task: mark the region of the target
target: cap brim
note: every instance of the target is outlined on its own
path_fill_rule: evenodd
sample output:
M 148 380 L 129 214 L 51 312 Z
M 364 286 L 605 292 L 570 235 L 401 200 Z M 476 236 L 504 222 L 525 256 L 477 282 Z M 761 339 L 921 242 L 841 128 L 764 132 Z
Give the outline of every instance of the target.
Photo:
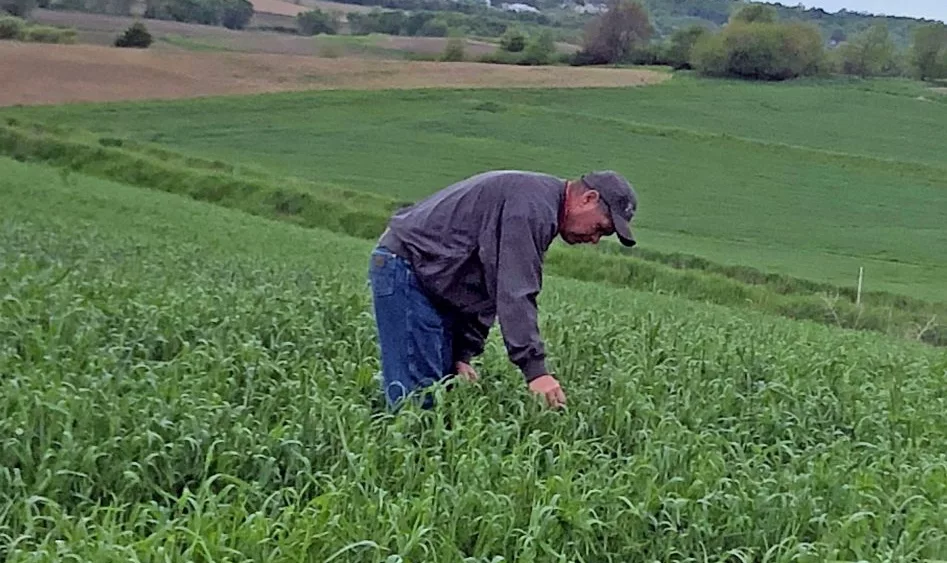
M 630 230 L 629 223 L 622 218 L 612 213 L 612 221 L 617 237 L 622 244 L 627 247 L 632 247 L 636 245 L 636 241 Z

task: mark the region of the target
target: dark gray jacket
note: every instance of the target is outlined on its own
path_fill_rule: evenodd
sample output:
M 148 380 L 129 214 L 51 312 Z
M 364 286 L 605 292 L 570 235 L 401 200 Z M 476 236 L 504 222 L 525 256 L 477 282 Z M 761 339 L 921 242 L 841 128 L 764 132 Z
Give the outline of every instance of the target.
M 565 180 L 546 174 L 518 171 L 491 171 L 462 180 L 395 214 L 379 243 L 410 262 L 420 283 L 438 306 L 447 308 L 455 318 L 454 343 L 454 361 L 467 361 L 483 352 L 485 340 L 494 320 L 498 320 L 510 359 L 523 373 L 528 382 L 547 372 L 544 344 L 538 330 L 536 299 L 542 287 L 543 256 L 558 233 L 560 212 L 565 196 Z

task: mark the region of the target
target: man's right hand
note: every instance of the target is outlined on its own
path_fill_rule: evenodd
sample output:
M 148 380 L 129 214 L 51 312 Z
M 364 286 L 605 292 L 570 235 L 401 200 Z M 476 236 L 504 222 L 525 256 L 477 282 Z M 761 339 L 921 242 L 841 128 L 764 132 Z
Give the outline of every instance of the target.
M 566 398 L 558 381 L 551 375 L 544 375 L 535 379 L 529 383 L 530 390 L 535 394 L 543 396 L 550 407 L 559 408 L 565 406 Z

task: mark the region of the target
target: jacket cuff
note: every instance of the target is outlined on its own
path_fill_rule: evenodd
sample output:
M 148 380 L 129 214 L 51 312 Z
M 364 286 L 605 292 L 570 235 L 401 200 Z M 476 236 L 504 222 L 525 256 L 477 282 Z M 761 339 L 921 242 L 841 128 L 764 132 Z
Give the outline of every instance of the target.
M 529 383 L 543 375 L 547 375 L 548 373 L 544 358 L 540 357 L 536 357 L 525 361 L 520 367 L 523 373 L 527 383 Z

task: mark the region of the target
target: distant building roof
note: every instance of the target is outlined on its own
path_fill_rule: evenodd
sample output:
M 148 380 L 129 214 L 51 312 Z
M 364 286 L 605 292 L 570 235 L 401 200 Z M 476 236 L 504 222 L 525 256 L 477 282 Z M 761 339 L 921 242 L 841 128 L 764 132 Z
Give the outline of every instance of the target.
M 527 4 L 521 3 L 503 3 L 501 6 L 503 10 L 514 12 L 523 12 L 540 13 L 540 10 L 534 7 Z

